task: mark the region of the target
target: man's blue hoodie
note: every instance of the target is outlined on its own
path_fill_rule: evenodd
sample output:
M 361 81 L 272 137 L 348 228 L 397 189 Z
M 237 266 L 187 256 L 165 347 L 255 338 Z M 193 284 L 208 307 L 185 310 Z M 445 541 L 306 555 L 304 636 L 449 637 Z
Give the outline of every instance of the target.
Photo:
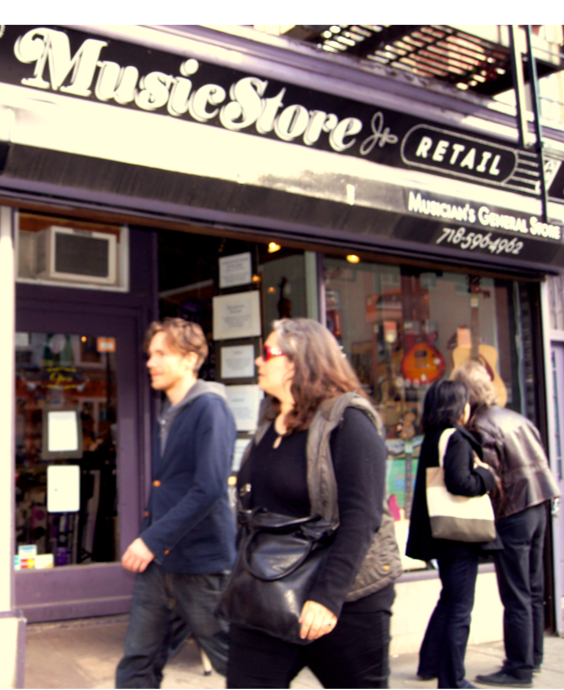
M 224 385 L 198 379 L 181 402 L 174 406 L 167 400 L 158 421 L 153 445 L 152 468 L 152 485 L 140 537 L 166 571 L 176 573 L 214 573 L 231 568 L 235 559 L 235 524 L 228 498 L 228 485 L 236 433 L 234 418 L 227 405 Z

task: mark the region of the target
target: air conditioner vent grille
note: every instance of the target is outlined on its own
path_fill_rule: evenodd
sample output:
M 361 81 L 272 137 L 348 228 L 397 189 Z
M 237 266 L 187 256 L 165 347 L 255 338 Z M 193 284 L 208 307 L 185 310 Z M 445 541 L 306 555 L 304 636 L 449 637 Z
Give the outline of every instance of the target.
M 107 242 L 100 239 L 78 235 L 62 234 L 57 234 L 55 245 L 55 268 L 56 272 L 103 278 L 108 277 L 109 259 L 109 247 Z

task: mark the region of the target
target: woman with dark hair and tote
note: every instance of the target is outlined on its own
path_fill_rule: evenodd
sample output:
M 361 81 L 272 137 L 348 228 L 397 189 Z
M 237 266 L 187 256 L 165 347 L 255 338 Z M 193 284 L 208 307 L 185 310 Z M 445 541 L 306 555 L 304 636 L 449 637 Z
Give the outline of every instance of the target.
M 439 440 L 446 429 L 455 429 L 448 441 L 443 464 L 446 489 L 452 494 L 469 497 L 483 495 L 495 487 L 495 477 L 482 460 L 482 448 L 464 427 L 470 415 L 469 392 L 463 384 L 455 381 L 441 380 L 432 385 L 425 396 L 422 420 L 424 437 L 420 453 L 406 553 L 410 557 L 426 561 L 437 559 L 442 588 L 439 600 L 429 622 L 420 651 L 418 675 L 425 680 L 438 678 L 438 688 L 469 688 L 474 687 L 465 677 L 464 660 L 470 625 L 481 544 L 433 538 L 431 528 L 426 495 L 426 469 L 439 466 Z
M 296 631 L 307 644 L 290 643 L 272 635 L 231 623 L 227 684 L 228 688 L 286 688 L 301 669 L 307 665 L 326 688 L 388 688 L 388 660 L 391 608 L 394 598 L 394 582 L 401 572 L 401 562 L 394 534 L 394 526 L 385 497 L 386 447 L 378 431 L 380 420 L 362 390 L 361 384 L 332 334 L 323 326 L 310 319 L 283 319 L 276 322 L 256 361 L 259 385 L 267 395 L 261 411 L 257 433 L 245 455 L 238 477 L 238 493 L 244 509 L 262 507 L 273 513 L 300 518 L 318 513 L 327 519 L 338 514 L 338 525 L 326 560 L 302 609 Z M 323 478 L 333 467 L 338 495 L 332 497 Z

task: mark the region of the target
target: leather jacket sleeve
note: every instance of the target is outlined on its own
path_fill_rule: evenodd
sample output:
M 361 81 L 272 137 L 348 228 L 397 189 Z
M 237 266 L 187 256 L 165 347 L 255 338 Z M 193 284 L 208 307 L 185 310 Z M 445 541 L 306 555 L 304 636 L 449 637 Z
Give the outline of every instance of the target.
M 504 446 L 499 434 L 494 428 L 488 429 L 472 427 L 472 420 L 469 425 L 469 429 L 482 446 L 483 460 L 491 469 L 495 479 L 495 485 L 491 490 L 490 495 L 493 497 L 501 495 L 502 475 Z
M 503 518 L 550 499 L 560 494 L 557 484 L 550 471 L 547 457 L 538 430 L 531 421 L 522 415 L 510 409 L 494 405 L 476 410 L 467 428 L 482 445 L 484 461 L 493 468 L 500 483 L 491 496 L 497 519 Z

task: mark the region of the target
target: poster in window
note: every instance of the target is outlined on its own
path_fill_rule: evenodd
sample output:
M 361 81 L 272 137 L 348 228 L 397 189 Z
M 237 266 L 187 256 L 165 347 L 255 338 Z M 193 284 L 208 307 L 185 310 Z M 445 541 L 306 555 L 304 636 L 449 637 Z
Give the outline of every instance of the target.
M 252 283 L 252 273 L 251 252 L 240 253 L 240 254 L 223 257 L 219 258 L 219 284 L 221 289 Z
M 263 397 L 263 391 L 256 385 L 231 385 L 226 387 L 226 393 L 229 406 L 234 416 L 237 430 L 239 432 L 254 432 L 257 426 L 257 422 L 260 403 Z
M 254 366 L 255 352 L 253 344 L 249 345 L 231 346 L 221 348 L 221 377 L 224 379 L 230 379 L 252 378 L 255 374 L 255 364 Z

